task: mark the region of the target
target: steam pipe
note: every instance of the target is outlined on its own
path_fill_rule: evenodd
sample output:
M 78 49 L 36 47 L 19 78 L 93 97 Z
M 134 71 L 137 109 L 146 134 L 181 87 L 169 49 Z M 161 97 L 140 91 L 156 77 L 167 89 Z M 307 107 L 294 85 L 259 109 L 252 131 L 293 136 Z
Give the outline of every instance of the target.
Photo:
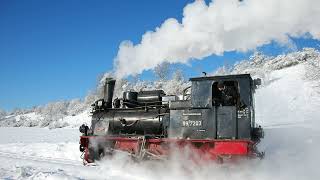
M 105 84 L 104 87 L 104 100 L 106 103 L 106 108 L 112 108 L 112 101 L 115 85 L 116 80 L 114 80 L 111 78 L 106 78 Z

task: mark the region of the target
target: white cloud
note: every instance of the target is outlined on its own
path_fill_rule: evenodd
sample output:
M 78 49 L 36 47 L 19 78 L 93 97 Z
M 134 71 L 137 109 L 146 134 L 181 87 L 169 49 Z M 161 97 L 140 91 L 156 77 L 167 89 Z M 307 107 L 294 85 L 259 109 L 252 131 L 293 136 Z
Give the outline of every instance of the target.
M 172 18 L 168 19 L 159 27 L 153 31 L 149 31 L 144 34 L 140 43 L 135 45 L 129 41 L 125 41 L 120 45 L 119 50 L 114 62 L 115 66 L 115 74 L 119 78 L 134 74 L 140 73 L 144 70 L 152 69 L 157 65 L 163 62 L 176 63 L 186 63 L 191 59 L 200 59 L 215 54 L 219 55 L 226 51 L 246 51 L 270 43 L 272 40 L 282 44 L 291 44 L 290 37 L 305 37 L 306 32 L 310 38 L 320 39 L 320 4 L 320 0 L 245 0 L 241 2 L 237 0 L 216 0 L 207 5 L 203 0 L 199 0 L 187 5 L 184 9 L 182 22 Z

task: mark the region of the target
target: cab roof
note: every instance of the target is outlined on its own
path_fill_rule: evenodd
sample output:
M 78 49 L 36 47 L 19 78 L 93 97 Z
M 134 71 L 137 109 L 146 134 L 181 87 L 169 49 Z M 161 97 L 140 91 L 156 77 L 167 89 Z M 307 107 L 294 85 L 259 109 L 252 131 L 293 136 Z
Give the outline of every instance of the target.
M 251 81 L 252 79 L 250 74 L 235 74 L 233 75 L 229 75 L 215 76 L 211 76 L 197 77 L 191 78 L 188 80 L 193 81 L 200 81 L 213 80 L 217 81 L 218 80 L 229 80 L 236 79 L 245 78 L 249 78 Z

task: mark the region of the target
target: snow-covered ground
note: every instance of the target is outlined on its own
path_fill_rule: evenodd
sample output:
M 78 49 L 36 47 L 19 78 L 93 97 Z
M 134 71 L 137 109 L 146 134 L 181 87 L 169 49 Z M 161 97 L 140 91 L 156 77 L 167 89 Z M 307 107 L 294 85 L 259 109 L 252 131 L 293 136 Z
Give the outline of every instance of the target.
M 280 70 L 274 71 L 268 75 L 268 80 L 263 87 L 257 90 L 256 96 L 256 119 L 265 126 L 274 126 L 282 124 L 287 125 L 296 125 L 311 128 L 317 128 L 320 123 L 320 93 L 319 80 L 306 80 L 305 74 L 307 73 L 306 64 L 300 64 L 298 65 Z
M 3 132 L 24 134 L 30 138 L 35 138 L 36 142 L 32 142 L 27 138 L 26 142 L 14 143 L 2 143 L 0 146 L 0 179 L 114 179 L 118 180 L 131 179 L 159 179 L 163 180 L 178 179 L 242 179 L 250 180 L 261 179 L 319 179 L 320 173 L 317 167 L 318 161 L 317 155 L 319 151 L 320 137 L 319 131 L 296 127 L 289 128 L 266 129 L 266 138 L 262 143 L 260 148 L 266 150 L 266 157 L 262 160 L 253 160 L 244 162 L 241 164 L 232 164 L 218 165 L 214 163 L 206 166 L 196 166 L 190 162 L 179 159 L 166 162 L 156 162 L 134 163 L 123 157 L 119 156 L 111 160 L 105 160 L 99 163 L 99 166 L 91 167 L 83 166 L 79 158 L 80 154 L 78 150 L 77 136 L 74 136 L 75 133 L 67 129 L 62 129 L 59 133 L 66 137 L 74 137 L 73 141 L 67 142 L 63 139 L 58 140 L 55 135 L 51 135 L 52 139 L 47 142 L 37 142 L 39 134 L 48 138 L 47 133 L 51 134 L 53 130 L 46 129 L 32 128 L 34 133 L 24 128 L 18 130 L 14 128 L 0 128 Z
M 99 162 L 99 166 L 91 167 L 82 166 L 78 144 L 79 136 L 78 129 L 74 128 L 51 129 L 47 128 L 0 128 L 0 179 L 114 179 L 118 180 L 129 179 L 145 180 L 150 179 L 161 179 L 165 180 L 176 179 L 216 179 L 220 180 L 229 179 L 252 180 L 291 179 L 320 179 L 320 173 L 318 166 L 320 147 L 320 96 L 319 79 L 308 79 L 306 75 L 310 70 L 305 62 L 300 64 L 279 70 L 269 72 L 264 79 L 264 84 L 256 93 L 256 119 L 265 129 L 265 137 L 258 148 L 266 152 L 266 159 L 245 161 L 240 164 L 230 164 L 218 165 L 214 163 L 203 166 L 197 166 L 183 159 L 175 159 L 165 162 L 155 162 L 133 163 L 120 154 L 113 159 Z M 75 118 L 67 121 L 75 126 L 80 122 L 76 121 L 87 114 L 80 114 Z

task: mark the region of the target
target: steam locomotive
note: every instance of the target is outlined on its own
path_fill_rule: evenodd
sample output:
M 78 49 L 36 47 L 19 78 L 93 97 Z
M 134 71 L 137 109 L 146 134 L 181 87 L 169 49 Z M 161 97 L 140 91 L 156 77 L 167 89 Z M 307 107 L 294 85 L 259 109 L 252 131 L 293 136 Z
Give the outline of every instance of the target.
M 260 79 L 253 80 L 249 74 L 241 74 L 239 75 L 234 75 L 203 77 L 190 78 L 191 86 L 187 88 L 183 91 L 183 95 L 179 98 L 175 95 L 166 95 L 163 90 L 141 91 L 140 92 L 130 91 L 123 92 L 123 97 L 113 99 L 114 89 L 116 81 L 110 78 L 106 79 L 104 87 L 104 97 L 93 104 L 92 111 L 92 119 L 90 127 L 84 124 L 79 129 L 82 134 L 80 138 L 80 151 L 84 154 L 83 159 L 85 164 L 94 162 L 105 156 L 111 155 L 119 151 L 127 153 L 136 160 L 151 159 L 163 159 L 169 157 L 174 149 L 182 150 L 188 148 L 199 157 L 203 159 L 210 159 L 222 162 L 226 159 L 242 157 L 263 157 L 264 153 L 258 151 L 256 146 L 264 136 L 263 129 L 255 124 L 254 94 L 255 90 L 261 83 Z M 231 89 L 237 93 L 232 104 L 224 104 L 217 101 L 221 97 L 221 93 L 218 88 L 218 83 L 223 83 L 225 87 Z

